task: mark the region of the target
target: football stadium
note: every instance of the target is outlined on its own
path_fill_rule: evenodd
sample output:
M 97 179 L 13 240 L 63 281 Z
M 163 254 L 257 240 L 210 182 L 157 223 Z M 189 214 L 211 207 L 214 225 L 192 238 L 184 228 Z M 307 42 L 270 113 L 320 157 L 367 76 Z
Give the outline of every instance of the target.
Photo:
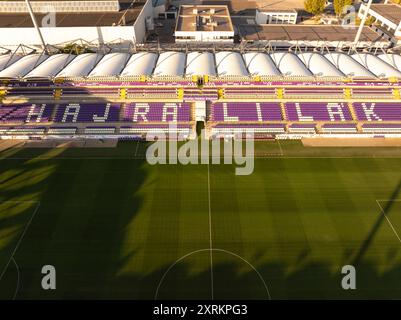
M 88 53 L 79 55 L 34 53 L 22 56 L 9 54 L 1 56 L 1 201 L 1 298 L 78 299 L 82 298 L 167 299 L 399 298 L 401 294 L 401 229 L 400 164 L 401 104 L 400 100 L 401 56 L 396 54 L 293 52 L 159 52 L 144 51 L 135 53 Z M 146 149 L 153 142 L 145 140 L 147 131 L 166 128 L 172 123 L 185 140 L 197 139 L 199 128 L 205 128 L 207 139 L 241 139 L 244 127 L 255 130 L 255 168 L 250 176 L 235 176 L 234 164 L 180 165 L 150 165 L 145 158 Z M 40 287 L 41 267 L 48 264 L 57 268 L 57 291 L 45 291 Z M 357 290 L 343 290 L 341 268 L 351 264 L 357 269 Z

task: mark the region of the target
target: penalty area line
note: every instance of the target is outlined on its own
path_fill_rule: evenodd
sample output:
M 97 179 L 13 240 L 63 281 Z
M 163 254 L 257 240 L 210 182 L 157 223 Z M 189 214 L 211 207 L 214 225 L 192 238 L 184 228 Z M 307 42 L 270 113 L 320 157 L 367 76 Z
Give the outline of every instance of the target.
M 396 202 L 400 202 L 401 200 L 379 200 L 377 199 L 375 200 L 380 209 L 382 214 L 383 214 L 389 225 L 392 230 L 396 236 L 399 242 L 401 243 L 401 238 L 400 236 L 393 225 L 391 221 L 385 212 L 383 208 L 380 203 L 381 202 L 392 202 L 392 201 Z
M 10 264 L 13 260 L 16 253 L 22 241 L 30 226 L 32 221 L 36 214 L 40 206 L 40 201 L 5 201 L 1 203 L 8 203 L 6 202 L 15 203 L 36 203 L 36 206 L 32 215 L 26 225 L 20 237 L 17 242 L 16 246 L 12 252 L 10 257 L 7 263 L 3 269 L 0 275 L 0 281 L 1 281 L 4 275 Z

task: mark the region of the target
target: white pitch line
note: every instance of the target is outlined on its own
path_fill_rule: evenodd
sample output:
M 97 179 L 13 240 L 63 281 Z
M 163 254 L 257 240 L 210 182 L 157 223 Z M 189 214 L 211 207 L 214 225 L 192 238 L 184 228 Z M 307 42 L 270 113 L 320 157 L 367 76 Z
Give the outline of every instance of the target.
M 280 155 L 283 156 L 284 156 L 283 150 L 281 144 L 280 145 L 280 141 L 278 138 L 277 142 L 280 150 Z
M 213 265 L 213 251 L 212 232 L 212 224 L 211 209 L 210 190 L 210 166 L 208 162 L 208 201 L 209 221 L 209 240 L 210 256 L 210 260 L 211 280 L 211 297 L 213 301 L 214 299 L 214 284 Z
M 261 274 L 257 269 L 256 267 L 252 265 L 249 261 L 237 254 L 233 252 L 224 249 L 214 248 L 212 249 L 208 248 L 204 248 L 206 249 L 201 249 L 190 252 L 181 257 L 172 263 L 167 269 L 164 273 L 159 281 L 158 285 L 156 289 L 154 299 L 157 300 L 159 295 L 160 288 L 162 285 L 167 275 L 170 271 L 172 269 L 179 263 L 184 260 L 188 257 L 194 254 L 207 251 L 214 251 L 226 253 L 235 257 L 236 257 L 247 264 L 248 265 L 253 269 L 261 281 L 264 287 L 267 294 L 267 298 L 270 300 L 272 299 L 270 293 L 269 289 L 264 279 Z
M 376 200 L 376 202 L 378 205 L 382 213 L 389 224 L 394 233 L 398 239 L 401 244 L 401 238 L 394 227 L 390 220 L 387 216 L 384 210 L 380 204 L 379 200 Z M 392 201 L 390 200 L 383 200 L 386 201 Z M 382 199 L 381 201 L 383 201 Z
M 0 282 L 8 267 L 19 247 L 30 225 L 40 206 L 40 202 L 32 201 L 19 201 L 21 202 L 15 201 L 10 201 L 11 202 L 21 203 L 26 202 L 30 202 L 37 203 L 37 205 L 30 219 L 26 225 L 21 236 L 18 241 L 10 257 L 1 274 L 0 275 Z M 5 201 L 5 202 L 9 202 L 9 201 Z
M 137 153 L 139 145 L 139 141 L 138 140 L 136 147 L 135 154 L 135 158 L 137 155 Z
M 16 267 L 17 271 L 17 283 L 15 292 L 13 298 L 13 300 L 15 300 L 20 287 L 20 274 L 19 267 L 14 257 L 12 257 L 12 261 L 13 261 Z

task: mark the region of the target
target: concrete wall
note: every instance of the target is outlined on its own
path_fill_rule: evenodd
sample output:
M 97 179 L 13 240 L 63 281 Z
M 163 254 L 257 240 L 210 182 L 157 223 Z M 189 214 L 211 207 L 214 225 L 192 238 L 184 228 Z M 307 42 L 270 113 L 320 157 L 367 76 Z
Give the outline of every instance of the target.
M 153 11 L 152 0 L 147 0 L 142 10 L 134 24 L 135 33 L 134 38 L 134 42 L 139 43 L 145 42 L 144 41 L 146 37 L 146 17 L 153 17 Z
M 60 45 L 78 41 L 82 39 L 86 42 L 93 44 L 100 44 L 110 42 L 133 42 L 135 38 L 134 26 L 108 26 L 106 27 L 60 27 L 40 28 L 46 43 L 53 45 Z M 41 44 L 38 34 L 34 28 L 0 28 L 0 45 L 7 46 L 17 46 L 20 44 L 35 46 Z
M 212 32 L 192 31 L 194 32 L 186 31 L 176 31 L 175 34 L 175 41 L 178 42 L 220 42 L 233 43 L 234 32 L 229 31 L 227 32 L 223 32 L 221 31 L 217 32 Z M 185 38 L 179 38 L 181 37 L 187 37 Z
M 297 12 L 261 12 L 257 11 L 256 14 L 255 19 L 257 24 L 296 24 L 297 18 Z
M 81 39 L 85 43 L 94 44 L 94 45 L 112 42 L 126 44 L 136 42 L 141 43 L 145 38 L 146 32 L 145 19 L 149 16 L 153 16 L 153 9 L 151 0 L 147 0 L 142 10 L 133 26 L 115 26 L 93 27 L 44 27 L 40 28 L 43 36 L 46 43 L 52 45 L 63 45 L 69 43 L 76 42 L 80 43 Z M 40 46 L 41 44 L 39 37 L 35 29 L 30 27 L 26 28 L 0 28 L 0 46 L 13 47 L 23 44 L 30 46 Z

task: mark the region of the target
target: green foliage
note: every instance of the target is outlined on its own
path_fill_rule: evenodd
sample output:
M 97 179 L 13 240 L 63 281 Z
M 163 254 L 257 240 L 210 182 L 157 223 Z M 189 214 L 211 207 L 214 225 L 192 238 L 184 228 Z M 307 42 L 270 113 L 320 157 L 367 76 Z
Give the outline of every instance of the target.
M 324 11 L 325 5 L 326 0 L 305 0 L 304 3 L 304 7 L 306 11 L 314 15 L 318 15 L 322 13 Z
M 60 50 L 64 53 L 82 54 L 85 53 L 92 53 L 95 52 L 91 50 L 84 46 L 83 46 L 76 44 L 69 44 Z
M 353 0 L 333 0 L 333 4 L 335 13 L 337 17 L 340 17 L 344 15 L 343 9 L 348 5 L 352 5 L 353 4 Z

